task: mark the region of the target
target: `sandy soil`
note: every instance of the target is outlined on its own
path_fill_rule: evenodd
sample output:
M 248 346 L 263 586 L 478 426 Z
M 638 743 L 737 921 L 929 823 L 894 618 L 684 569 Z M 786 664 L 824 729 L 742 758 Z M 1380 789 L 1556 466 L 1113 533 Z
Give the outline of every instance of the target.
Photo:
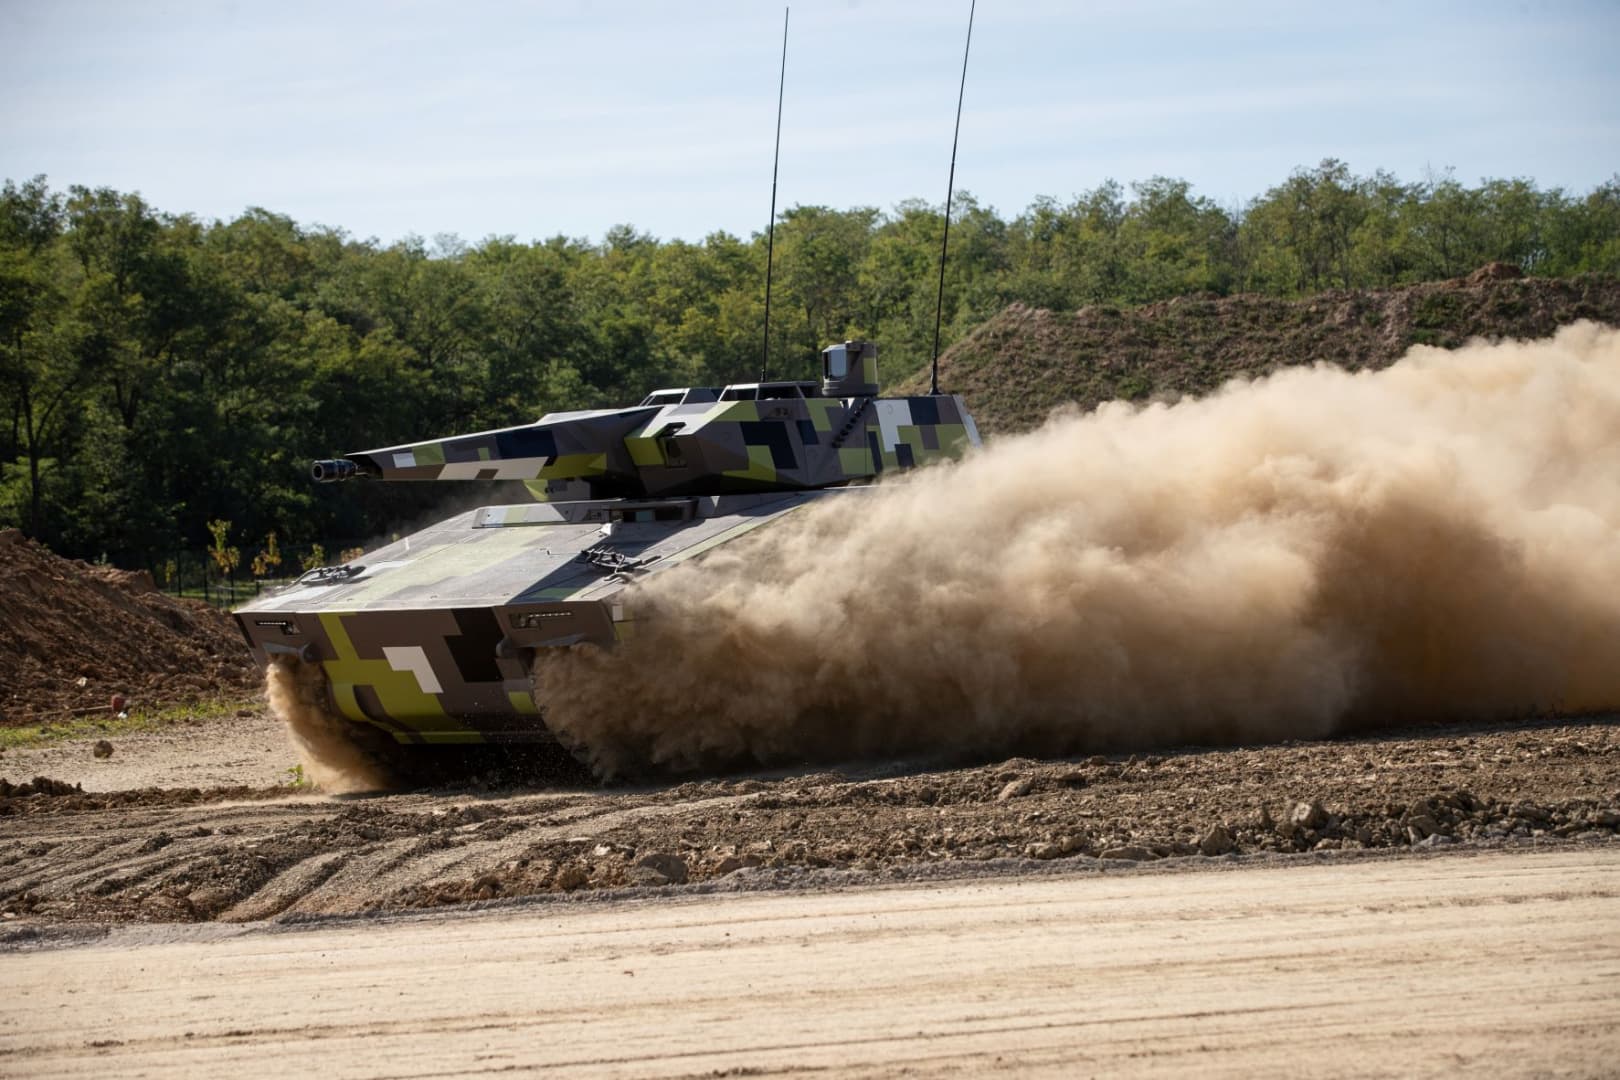
M 261 707 L 245 716 L 232 716 L 203 721 L 181 721 L 153 730 L 107 737 L 114 751 L 104 759 L 95 756 L 95 739 L 67 740 L 33 748 L 8 750 L 0 758 L 0 775 L 17 782 L 43 775 L 82 786 L 86 792 L 106 792 L 150 788 L 269 787 L 288 784 L 297 759 L 280 722 Z
M 459 1076 L 564 1069 L 571 1075 L 976 1075 L 995 1068 L 1031 1075 L 1298 1076 L 1610 1075 L 1620 1044 L 1620 848 L 1457 854 L 1193 874 L 1153 872 L 1023 878 L 824 893 L 754 894 L 600 904 L 527 903 L 499 913 L 362 919 L 295 928 L 127 928 L 93 946 L 5 956 L 8 996 L 0 1015 L 0 1072 L 38 1077 L 243 1075 L 265 1071 L 335 1077 Z

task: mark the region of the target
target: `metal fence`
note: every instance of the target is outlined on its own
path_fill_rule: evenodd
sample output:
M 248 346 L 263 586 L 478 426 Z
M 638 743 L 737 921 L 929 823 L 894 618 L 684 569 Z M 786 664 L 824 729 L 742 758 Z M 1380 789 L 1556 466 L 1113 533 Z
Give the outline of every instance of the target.
M 243 550 L 239 565 L 226 571 L 206 549 L 181 550 L 162 560 L 148 560 L 145 567 L 159 589 L 172 595 L 202 600 L 216 607 L 228 608 L 247 601 L 268 590 L 294 581 L 310 568 L 344 562 L 344 554 L 352 555 L 356 548 L 340 546 L 311 545 L 281 546 L 279 564 L 263 573 L 254 573 L 252 555 Z

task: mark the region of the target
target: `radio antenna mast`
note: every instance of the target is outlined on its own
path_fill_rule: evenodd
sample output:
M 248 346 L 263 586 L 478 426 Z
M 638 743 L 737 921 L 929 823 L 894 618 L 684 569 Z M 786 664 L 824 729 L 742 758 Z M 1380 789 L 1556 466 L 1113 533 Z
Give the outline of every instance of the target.
M 770 216 L 768 227 L 768 243 L 763 335 L 760 382 L 766 381 L 767 376 L 769 341 L 769 317 L 774 247 L 774 230 L 783 97 L 785 86 L 785 66 L 790 7 L 785 7 L 781 67 L 779 82 L 778 112 L 776 129 Z
M 936 319 L 933 344 L 930 394 L 940 394 L 938 378 L 940 330 L 941 325 L 945 271 L 952 200 L 954 189 L 954 174 L 965 85 L 965 80 L 976 0 L 972 0 L 963 61 L 949 175 L 936 304 Z

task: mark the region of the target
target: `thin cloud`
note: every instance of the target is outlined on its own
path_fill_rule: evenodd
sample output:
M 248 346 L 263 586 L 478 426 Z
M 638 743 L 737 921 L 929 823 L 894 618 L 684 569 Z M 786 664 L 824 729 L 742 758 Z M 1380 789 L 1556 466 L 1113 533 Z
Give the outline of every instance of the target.
M 388 239 L 414 233 L 600 236 L 615 221 L 694 240 L 719 229 L 745 235 L 759 226 L 769 180 L 781 10 L 739 0 L 697 6 L 463 3 L 448 25 L 438 4 L 254 5 L 64 3 L 0 7 L 0 31 L 15 45 L 0 76 L 0 175 L 139 190 L 164 210 L 230 218 L 250 204 Z M 1427 161 L 1456 165 L 1463 176 L 1532 175 L 1545 186 L 1586 189 L 1613 174 L 1620 81 L 1601 44 L 1620 37 L 1620 9 L 1593 4 L 1526 13 L 1508 5 L 1306 8 L 1283 4 L 1007 2 L 980 8 L 957 179 L 985 202 L 1015 213 L 1043 193 L 1062 197 L 1102 180 L 1178 174 L 1220 199 L 1250 197 L 1326 155 L 1415 177 Z M 942 197 L 966 6 L 884 1 L 802 0 L 793 7 L 782 152 L 781 204 L 878 205 Z

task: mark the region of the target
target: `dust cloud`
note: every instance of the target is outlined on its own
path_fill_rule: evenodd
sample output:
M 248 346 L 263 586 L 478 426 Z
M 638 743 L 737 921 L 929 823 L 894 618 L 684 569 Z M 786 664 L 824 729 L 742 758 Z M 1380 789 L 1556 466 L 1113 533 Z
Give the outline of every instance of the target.
M 285 723 L 289 739 L 303 769 L 305 780 L 323 792 L 338 794 L 384 790 L 394 786 L 394 779 L 355 742 L 355 726 L 331 711 L 329 691 L 320 665 L 274 660 L 267 666 L 265 692 L 270 709 Z
M 1390 369 L 1352 374 L 1327 366 L 1295 368 L 1194 401 L 1054 416 L 1040 431 L 998 442 L 958 464 L 919 471 L 868 494 L 838 494 L 704 560 L 650 578 L 626 598 L 639 618 L 637 637 L 611 652 L 580 647 L 539 661 L 536 687 L 550 726 L 606 776 L 896 754 L 967 756 L 1312 738 L 1353 727 L 1620 707 L 1620 332 L 1584 322 L 1546 341 L 1415 349 Z

